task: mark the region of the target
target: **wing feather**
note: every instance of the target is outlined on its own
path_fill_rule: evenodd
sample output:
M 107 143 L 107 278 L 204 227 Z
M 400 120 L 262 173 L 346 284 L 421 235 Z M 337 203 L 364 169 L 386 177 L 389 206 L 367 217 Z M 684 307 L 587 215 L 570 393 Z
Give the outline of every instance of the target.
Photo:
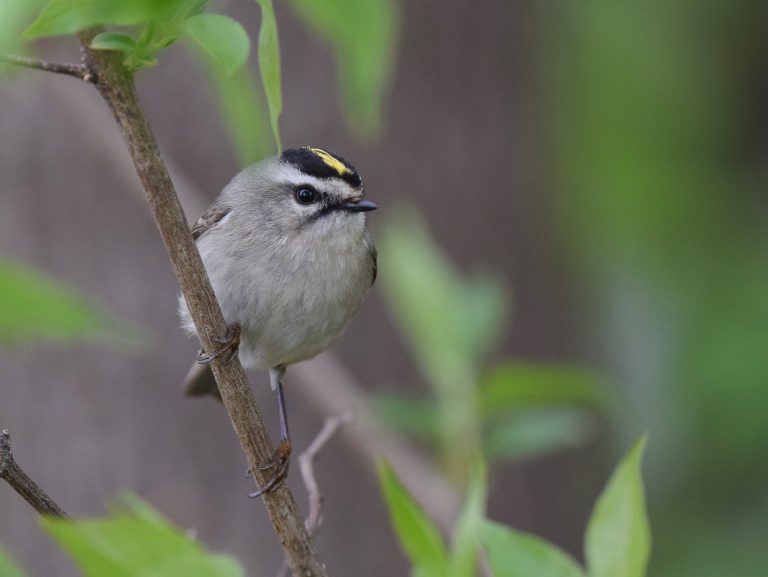
M 231 207 L 213 203 L 208 209 L 195 223 L 191 229 L 191 233 L 194 240 L 198 240 L 202 235 L 213 227 L 227 215 L 231 211 Z
M 371 287 L 373 285 L 377 277 L 377 250 L 375 246 L 371 241 L 369 251 L 369 255 L 371 264 L 372 274 Z

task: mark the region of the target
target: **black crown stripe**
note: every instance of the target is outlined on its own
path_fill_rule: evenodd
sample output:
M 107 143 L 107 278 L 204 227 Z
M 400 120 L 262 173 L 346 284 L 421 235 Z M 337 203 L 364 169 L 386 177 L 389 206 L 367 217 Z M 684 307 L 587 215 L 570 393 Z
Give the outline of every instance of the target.
M 313 149 L 308 147 L 293 149 L 286 149 L 280 156 L 281 161 L 293 165 L 305 174 L 319 178 L 339 178 L 345 181 L 355 188 L 360 188 L 362 184 L 361 178 L 354 167 L 342 157 L 321 149 Z M 330 157 L 324 159 L 324 156 Z

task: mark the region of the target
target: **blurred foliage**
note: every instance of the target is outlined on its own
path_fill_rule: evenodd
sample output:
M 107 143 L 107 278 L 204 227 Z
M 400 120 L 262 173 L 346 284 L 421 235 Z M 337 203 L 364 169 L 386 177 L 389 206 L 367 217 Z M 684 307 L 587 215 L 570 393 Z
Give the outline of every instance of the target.
M 364 138 L 370 138 L 380 131 L 384 106 L 384 97 L 389 87 L 393 74 L 395 51 L 399 34 L 399 14 L 398 7 L 394 0 L 327 0 L 320 2 L 313 0 L 291 0 L 289 3 L 308 28 L 314 32 L 334 49 L 344 107 L 349 127 L 353 133 Z
M 0 3 L 0 53 L 18 52 L 23 50 L 23 44 L 19 38 L 19 33 L 34 17 L 40 10 L 47 0 L 28 0 L 13 2 L 5 0 Z
M 26 39 L 73 33 L 94 25 L 118 26 L 121 30 L 108 30 L 97 35 L 90 46 L 94 49 L 124 52 L 126 66 L 133 71 L 156 64 L 159 52 L 181 39 L 186 39 L 201 48 L 206 55 L 203 59 L 215 86 L 223 118 L 241 164 L 253 163 L 268 154 L 266 123 L 263 119 L 268 117 L 277 152 L 282 150 L 279 121 L 282 110 L 281 66 L 277 27 L 272 0 L 256 0 L 261 10 L 258 46 L 258 59 L 264 97 L 257 91 L 251 73 L 243 69 L 250 49 L 250 39 L 240 23 L 225 15 L 204 13 L 207 0 L 48 0 L 32 0 L 22 3 L 1 3 L 0 8 L 0 53 L 22 50 L 18 42 L 19 33 L 45 3 L 45 7 L 23 33 Z M 399 13 L 394 0 L 373 0 L 363 3 L 352 0 L 335 0 L 321 3 L 302 0 L 294 0 L 290 4 L 304 25 L 333 47 L 338 66 L 343 106 L 351 130 L 357 137 L 370 138 L 379 133 L 385 97 L 390 84 L 399 29 Z
M 272 0 L 256 0 L 261 8 L 261 17 L 259 33 L 259 43 L 258 54 L 260 71 L 268 108 L 269 116 L 278 155 L 282 150 L 282 145 L 279 128 L 279 118 L 283 108 L 281 76 L 281 63 L 277 27 Z
M 15 262 L 0 258 L 0 301 L 3 305 L 0 309 L 0 346 L 20 345 L 43 340 L 59 342 L 81 341 L 129 350 L 138 347 L 140 342 L 140 331 L 115 320 L 69 287 L 37 271 Z
M 481 540 L 485 547 L 492 572 L 494 577 L 584 577 L 584 571 L 571 556 L 549 543 L 531 534 L 516 530 L 501 524 L 487 521 L 483 524 Z
M 646 514 L 645 498 L 641 474 L 641 462 L 647 439 L 643 437 L 638 441 L 615 471 L 604 490 L 598 499 L 588 523 L 585 541 L 585 555 L 590 577 L 641 577 L 645 575 L 651 547 L 650 528 Z
M 244 577 L 244 572 L 239 563 L 229 556 L 211 554 L 204 551 L 200 544 L 186 536 L 151 507 L 134 497 L 127 496 L 119 508 L 109 518 L 78 520 L 43 518 L 41 522 L 43 527 L 60 546 L 73 558 L 85 577 L 102 577 L 106 575 L 125 577 L 142 577 L 153 575 L 160 577 Z
M 586 546 L 589 570 L 585 573 L 573 559 L 546 541 L 488 520 L 485 513 L 487 477 L 485 465 L 477 459 L 472 464 L 467 495 L 448 549 L 438 529 L 403 486 L 386 462 L 379 465 L 379 479 L 394 527 L 403 549 L 413 565 L 412 575 L 419 577 L 472 577 L 477 574 L 479 552 L 486 554 L 494 577 L 643 577 L 648 558 L 650 537 L 645 510 L 640 469 L 645 440 L 641 439 L 619 465 L 597 503 L 588 524 Z M 108 518 L 79 520 L 42 518 L 41 525 L 76 563 L 84 577 L 109 575 L 125 577 L 177 577 L 192 575 L 200 577 L 243 577 L 244 571 L 232 557 L 207 553 L 200 544 L 186 536 L 151 507 L 137 498 L 127 494 Z M 23 571 L 0 550 L 0 576 L 5 577 L 23 577 Z
M 108 518 L 75 520 L 41 517 L 41 526 L 75 562 L 84 577 L 190 577 L 244 577 L 245 573 L 239 563 L 230 556 L 207 553 L 198 542 L 184 534 L 150 506 L 134 496 L 126 495 Z M 25 577 L 22 569 L 0 549 L 0 577 Z
M 0 549 L 0 577 L 25 577 L 24 572 L 6 552 Z
M 599 325 L 608 328 L 598 346 L 617 369 L 633 414 L 626 414 L 615 424 L 624 439 L 639 428 L 653 429 L 657 447 L 649 469 L 649 486 L 659 523 L 656 573 L 683 577 L 725 573 L 754 577 L 765 575 L 768 505 L 764 496 L 768 475 L 764 454 L 768 430 L 765 408 L 768 404 L 768 244 L 762 123 L 763 99 L 756 83 L 762 76 L 768 41 L 763 29 L 768 13 L 767 3 L 749 0 L 726 3 L 677 0 L 670 2 L 628 3 L 594 0 L 566 7 L 550 20 L 549 51 L 542 67 L 551 78 L 555 156 L 559 161 L 559 221 L 576 268 L 591 295 Z M 715 547 L 709 533 L 741 536 L 738 547 Z
M 646 512 L 641 469 L 641 463 L 646 441 L 644 437 L 638 441 L 618 466 L 598 499 L 587 526 L 585 543 L 586 571 L 571 557 L 553 545 L 539 538 L 489 520 L 485 517 L 486 477 L 485 467 L 480 461 L 472 465 L 466 500 L 452 537 L 452 547 L 447 548 L 439 531 L 420 506 L 406 490 L 386 463 L 379 464 L 379 478 L 395 532 L 406 555 L 413 566 L 411 574 L 415 577 L 473 577 L 477 574 L 478 554 L 481 550 L 486 556 L 493 577 L 641 577 L 645 575 L 650 552 L 650 530 Z
M 443 466 L 453 480 L 461 484 L 473 454 L 483 450 L 487 459 L 522 458 L 581 443 L 591 430 L 591 416 L 586 409 L 604 408 L 606 401 L 601 384 L 593 375 L 575 368 L 507 362 L 484 371 L 486 360 L 498 344 L 506 325 L 507 297 L 501 281 L 487 274 L 461 275 L 432 239 L 422 218 L 412 209 L 396 210 L 379 242 L 381 262 L 387 263 L 388 274 L 381 277 L 381 284 L 391 312 L 414 353 L 415 360 L 432 389 L 433 398 L 411 398 L 389 393 L 375 400 L 379 412 L 392 426 L 437 448 Z
M 204 7 L 206 0 L 50 0 L 38 17 L 24 32 L 24 36 L 31 39 L 48 36 L 72 34 L 96 25 L 132 25 L 177 21 L 200 12 Z
M 29 39 L 74 33 L 93 26 L 102 25 L 136 26 L 134 34 L 114 31 L 103 32 L 95 36 L 91 44 L 92 49 L 124 52 L 126 68 L 133 71 L 156 64 L 158 53 L 181 38 L 188 38 L 200 46 L 228 72 L 232 72 L 244 65 L 251 45 L 247 34 L 238 22 L 224 15 L 203 13 L 207 0 L 51 0 L 37 18 L 25 31 L 23 36 Z
M 247 166 L 271 154 L 273 145 L 270 135 L 270 121 L 260 86 L 253 72 L 247 67 L 243 67 L 232 74 L 227 74 L 208 58 L 202 58 L 217 95 L 217 103 L 224 121 L 228 137 L 231 138 L 233 151 L 237 158 L 240 166 Z

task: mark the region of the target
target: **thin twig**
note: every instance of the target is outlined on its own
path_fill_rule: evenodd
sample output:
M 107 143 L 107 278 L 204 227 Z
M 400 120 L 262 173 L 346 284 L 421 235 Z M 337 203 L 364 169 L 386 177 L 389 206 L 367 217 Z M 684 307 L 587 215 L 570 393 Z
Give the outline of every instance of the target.
M 342 437 L 358 454 L 361 462 L 373 469 L 375 461 L 371 456 L 376 455 L 386 458 L 397 473 L 401 481 L 423 506 L 429 515 L 445 533 L 449 533 L 453 527 L 460 511 L 462 501 L 459 493 L 437 470 L 426 456 L 405 442 L 400 434 L 385 426 L 371 407 L 369 399 L 362 391 L 349 370 L 332 355 L 325 353 L 308 362 L 296 364 L 291 367 L 291 379 L 305 390 L 305 399 L 315 410 L 331 415 L 341 410 L 352 410 L 356 416 L 355 423 L 342 431 Z
M 314 539 L 322 523 L 323 496 L 320 492 L 319 486 L 315 476 L 314 464 L 320 452 L 342 426 L 351 423 L 354 419 L 353 413 L 349 412 L 339 415 L 328 417 L 323 426 L 313 441 L 298 458 L 299 465 L 303 481 L 308 495 L 309 511 L 305 524 L 309 535 Z M 288 575 L 288 565 L 284 563 L 277 577 L 284 577 Z
M 10 436 L 7 430 L 1 430 L 0 435 L 0 477 L 5 481 L 40 514 L 56 517 L 68 517 L 63 509 L 32 480 L 16 462 L 13 456 L 10 443 Z
M 305 487 L 307 491 L 309 504 L 309 513 L 305 523 L 310 536 L 314 538 L 322 523 L 322 513 L 323 499 L 315 475 L 314 464 L 320 452 L 341 427 L 353 421 L 353 413 L 346 413 L 341 415 L 329 417 L 314 440 L 299 457 L 298 461 Z
M 196 247 L 167 169 L 137 97 L 132 75 L 123 66 L 120 56 L 108 51 L 96 51 L 89 49 L 92 39 L 101 30 L 91 29 L 79 34 L 88 67 L 96 73 L 96 87 L 110 109 L 126 143 L 143 186 L 154 218 L 162 237 L 204 350 L 216 349 L 216 339 L 226 334 L 227 326 Z M 272 457 L 274 449 L 258 410 L 254 397 L 241 364 L 237 358 L 230 362 L 218 357 L 210 364 L 225 406 L 258 486 L 262 486 L 269 480 L 270 472 L 259 468 Z M 293 574 L 297 577 L 327 577 L 327 572 L 316 553 L 311 539 L 300 516 L 293 497 L 286 487 L 264 494 L 262 498 Z
M 41 60 L 13 55 L 0 55 L 0 62 L 22 67 L 55 73 L 69 75 L 90 83 L 96 83 L 96 76 L 86 64 L 69 64 L 53 63 Z

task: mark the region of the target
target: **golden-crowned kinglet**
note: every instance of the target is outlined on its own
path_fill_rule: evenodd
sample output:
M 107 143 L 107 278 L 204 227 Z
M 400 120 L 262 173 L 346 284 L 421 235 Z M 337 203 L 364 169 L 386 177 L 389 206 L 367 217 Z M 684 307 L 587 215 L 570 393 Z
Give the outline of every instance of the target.
M 376 250 L 367 230 L 365 212 L 377 209 L 376 205 L 365 198 L 362 181 L 356 170 L 343 158 L 318 148 L 287 149 L 278 157 L 269 158 L 247 168 L 234 177 L 191 229 L 224 316 L 231 329 L 219 350 L 200 355 L 185 379 L 185 390 L 188 395 L 219 395 L 208 362 L 223 352 L 230 355 L 237 351 L 244 366 L 251 369 L 269 369 L 270 383 L 277 390 L 281 427 L 281 445 L 270 467 L 275 467 L 276 473 L 257 495 L 278 485 L 286 475 L 290 446 L 281 379 L 287 365 L 313 357 L 327 348 L 341 333 L 358 308 L 375 279 L 377 269 Z M 184 300 L 181 296 L 179 310 L 183 328 L 191 334 L 197 334 Z

